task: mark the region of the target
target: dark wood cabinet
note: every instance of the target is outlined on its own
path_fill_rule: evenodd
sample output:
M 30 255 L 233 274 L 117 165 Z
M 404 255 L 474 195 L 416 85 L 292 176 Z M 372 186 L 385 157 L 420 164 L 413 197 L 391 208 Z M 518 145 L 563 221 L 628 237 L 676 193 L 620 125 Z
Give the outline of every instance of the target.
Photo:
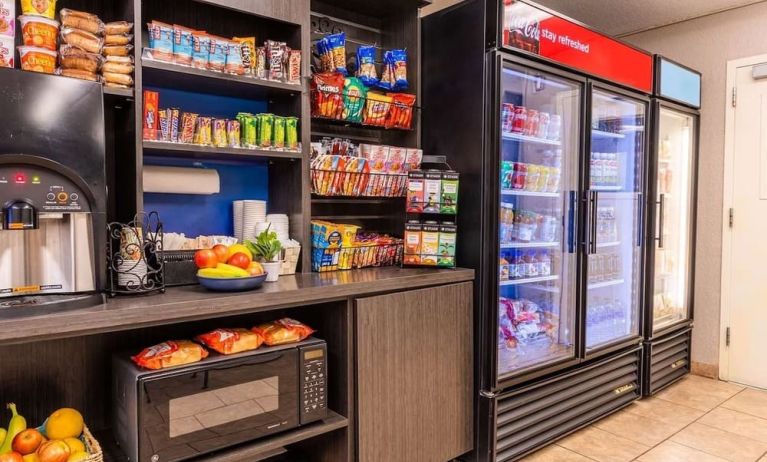
M 462 283 L 358 299 L 356 303 L 357 452 L 358 462 L 396 461 L 401 462 L 445 462 L 472 450 L 473 400 L 473 336 L 472 283 Z

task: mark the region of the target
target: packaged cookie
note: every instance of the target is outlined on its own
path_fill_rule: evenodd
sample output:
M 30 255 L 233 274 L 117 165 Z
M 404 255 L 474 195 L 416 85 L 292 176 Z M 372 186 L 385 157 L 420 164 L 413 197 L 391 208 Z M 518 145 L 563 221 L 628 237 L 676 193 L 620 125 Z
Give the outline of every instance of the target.
M 0 36 L 8 36 L 12 38 L 15 36 L 15 0 L 0 0 Z
M 21 27 L 23 40 L 24 45 L 46 48 L 53 51 L 57 50 L 57 42 L 59 30 L 59 22 L 39 16 L 27 15 L 23 15 L 18 18 Z
M 63 43 L 67 44 L 88 52 L 95 53 L 101 53 L 103 44 L 103 39 L 89 32 L 69 27 L 64 27 L 61 31 L 61 36 Z
M 157 21 L 152 21 L 147 24 L 148 28 L 150 54 L 152 58 L 157 60 L 171 62 L 173 61 L 174 45 L 174 31 L 171 25 Z
M 177 25 L 173 25 L 173 59 L 175 63 L 185 65 L 191 65 L 192 61 L 193 47 L 192 29 Z
M 54 19 L 56 8 L 56 0 L 21 0 L 22 15 L 36 15 L 45 17 L 49 19 Z
M 60 11 L 60 15 L 63 27 L 69 27 L 91 33 L 99 36 L 103 34 L 104 30 L 104 25 L 98 16 L 90 13 L 64 8 Z

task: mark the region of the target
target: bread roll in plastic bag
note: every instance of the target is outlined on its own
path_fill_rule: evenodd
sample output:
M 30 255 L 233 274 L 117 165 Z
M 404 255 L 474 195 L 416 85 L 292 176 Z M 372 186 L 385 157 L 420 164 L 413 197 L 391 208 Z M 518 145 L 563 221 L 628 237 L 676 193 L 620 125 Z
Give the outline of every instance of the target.
M 222 328 L 198 336 L 197 339 L 207 347 L 225 355 L 238 353 L 246 351 L 254 350 L 260 347 L 264 341 L 261 335 L 243 328 L 228 329 Z
M 131 358 L 138 366 L 148 369 L 156 370 L 176 366 L 198 362 L 207 357 L 209 353 L 203 347 L 189 340 L 180 340 L 176 341 L 167 341 L 145 349 L 135 356 Z
M 290 318 L 284 318 L 273 322 L 262 324 L 253 328 L 253 332 L 260 334 L 263 338 L 265 343 L 270 346 L 299 342 L 311 335 L 315 330 L 308 326 L 300 322 Z

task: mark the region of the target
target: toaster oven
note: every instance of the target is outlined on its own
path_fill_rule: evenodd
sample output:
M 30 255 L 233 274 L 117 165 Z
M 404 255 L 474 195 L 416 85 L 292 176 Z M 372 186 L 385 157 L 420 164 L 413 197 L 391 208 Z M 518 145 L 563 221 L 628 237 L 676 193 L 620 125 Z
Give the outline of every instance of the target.
M 114 429 L 117 440 L 131 462 L 169 462 L 186 460 L 300 426 L 324 418 L 327 414 L 327 355 L 325 342 L 313 337 L 299 343 L 265 348 L 228 356 L 212 352 L 208 358 L 196 363 L 155 371 L 142 370 L 132 362 L 127 353 L 113 356 Z

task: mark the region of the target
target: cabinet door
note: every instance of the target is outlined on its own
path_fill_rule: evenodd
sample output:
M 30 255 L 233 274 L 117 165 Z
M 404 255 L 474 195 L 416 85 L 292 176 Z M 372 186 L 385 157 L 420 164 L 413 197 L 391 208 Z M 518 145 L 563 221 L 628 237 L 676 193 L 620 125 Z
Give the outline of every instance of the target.
M 473 343 L 472 282 L 360 299 L 356 301 L 358 445 L 358 461 L 363 462 L 395 461 L 402 462 L 445 462 L 472 450 L 473 388 Z

